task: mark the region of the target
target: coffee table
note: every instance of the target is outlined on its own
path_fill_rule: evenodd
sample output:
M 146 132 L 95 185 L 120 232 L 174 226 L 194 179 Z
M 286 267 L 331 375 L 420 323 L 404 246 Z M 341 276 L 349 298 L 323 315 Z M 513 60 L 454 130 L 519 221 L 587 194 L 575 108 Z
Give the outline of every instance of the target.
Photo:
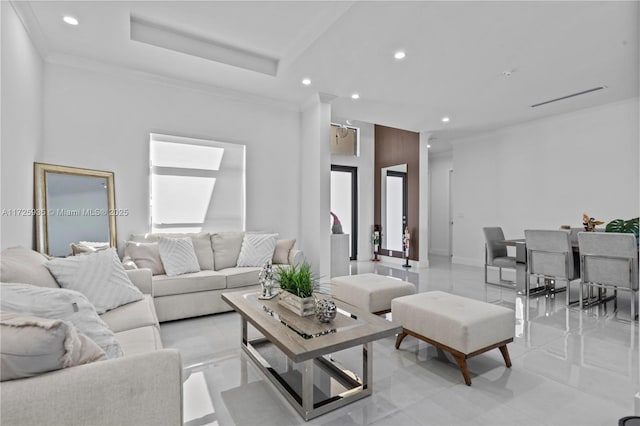
M 336 300 L 338 314 L 334 320 L 325 324 L 319 322 L 314 316 L 302 317 L 278 305 L 278 298 L 267 300 L 258 299 L 259 292 L 224 292 L 221 297 L 241 315 L 242 349 L 306 421 L 372 394 L 373 375 L 373 341 L 400 333 L 402 326 Z M 345 368 L 335 359 L 339 352 L 362 344 L 362 376 Z M 265 359 L 275 352 L 286 355 L 286 362 L 274 362 L 273 366 Z M 248 322 L 265 337 L 248 340 Z

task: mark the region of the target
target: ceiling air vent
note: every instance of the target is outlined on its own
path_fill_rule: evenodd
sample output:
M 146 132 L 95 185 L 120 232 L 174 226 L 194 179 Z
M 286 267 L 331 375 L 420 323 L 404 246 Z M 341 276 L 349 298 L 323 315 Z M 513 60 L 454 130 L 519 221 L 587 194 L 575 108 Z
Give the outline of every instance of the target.
M 550 100 L 549 100 L 532 105 L 530 106 L 533 108 L 541 106 L 547 104 L 567 99 L 573 97 L 582 95 L 596 91 L 601 90 L 606 88 L 608 86 L 601 86 L 597 87 L 586 90 L 568 95 Z

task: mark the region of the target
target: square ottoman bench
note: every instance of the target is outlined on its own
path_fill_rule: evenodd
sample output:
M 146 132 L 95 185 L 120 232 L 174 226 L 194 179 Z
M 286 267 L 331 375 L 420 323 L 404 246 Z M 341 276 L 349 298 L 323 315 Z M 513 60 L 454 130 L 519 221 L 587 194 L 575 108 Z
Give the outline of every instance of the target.
M 408 335 L 415 337 L 452 354 L 462 372 L 466 384 L 471 385 L 470 373 L 466 364 L 466 359 L 499 347 L 507 367 L 511 367 L 507 344 L 513 341 L 515 325 L 515 314 L 511 309 L 439 291 L 432 291 L 396 298 L 391 303 L 392 316 L 394 321 L 402 324 L 404 330 L 397 337 L 395 348 L 398 349 L 403 339 Z
M 369 312 L 376 314 L 381 314 L 390 312 L 391 308 L 391 300 L 398 297 L 414 294 L 417 288 L 411 283 L 403 281 L 386 276 L 370 273 L 356 275 L 336 277 L 331 279 L 332 294 L 335 298 Z

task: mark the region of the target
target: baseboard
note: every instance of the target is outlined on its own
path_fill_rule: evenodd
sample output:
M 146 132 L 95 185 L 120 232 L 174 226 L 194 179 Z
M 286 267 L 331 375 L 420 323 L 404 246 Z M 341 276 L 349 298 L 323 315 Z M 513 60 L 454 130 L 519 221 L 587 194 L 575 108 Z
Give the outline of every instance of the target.
M 449 256 L 449 254 L 448 250 L 440 249 L 431 249 L 429 252 L 430 254 L 444 256 Z

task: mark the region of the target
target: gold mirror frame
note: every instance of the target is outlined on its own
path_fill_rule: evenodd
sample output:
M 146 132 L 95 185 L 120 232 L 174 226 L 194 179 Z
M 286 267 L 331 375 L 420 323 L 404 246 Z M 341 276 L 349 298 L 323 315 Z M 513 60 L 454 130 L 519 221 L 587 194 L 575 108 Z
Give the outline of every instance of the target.
M 108 212 L 103 212 L 108 215 L 109 235 L 109 242 L 111 247 L 117 247 L 115 211 L 114 173 L 111 172 L 34 162 L 34 194 L 36 229 L 36 251 L 49 255 L 50 253 L 49 231 L 48 227 L 49 223 L 48 219 L 49 213 L 47 197 L 48 191 L 47 175 L 52 173 L 101 178 L 106 179 L 107 205 Z

